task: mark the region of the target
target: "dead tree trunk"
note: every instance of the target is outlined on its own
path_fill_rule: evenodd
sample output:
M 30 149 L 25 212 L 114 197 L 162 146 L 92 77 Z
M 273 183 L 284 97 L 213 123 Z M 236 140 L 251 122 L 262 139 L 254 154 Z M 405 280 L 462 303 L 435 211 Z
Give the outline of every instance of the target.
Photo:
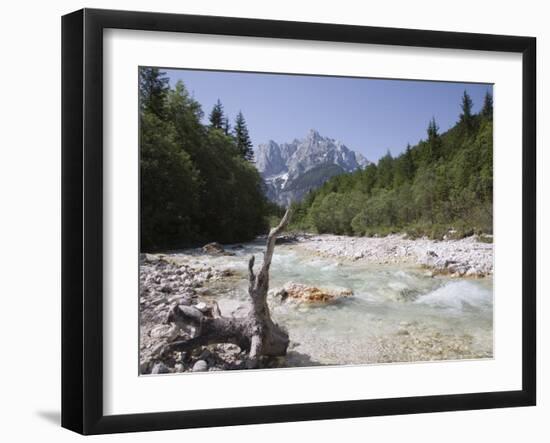
M 249 354 L 247 368 L 258 368 L 260 357 L 265 356 L 282 356 L 286 355 L 289 339 L 288 333 L 280 326 L 273 322 L 267 302 L 267 297 L 269 286 L 269 271 L 274 250 L 277 236 L 288 224 L 290 217 L 290 209 L 288 209 L 278 226 L 270 230 L 268 237 L 262 265 L 258 273 L 254 273 L 255 256 L 251 257 L 248 265 L 249 293 L 251 300 L 252 308 L 247 316 L 243 318 L 225 317 L 217 310 L 210 315 L 205 314 L 195 307 L 179 305 L 170 310 L 166 321 L 196 326 L 196 332 L 194 337 L 188 340 L 169 343 L 160 352 L 165 355 L 174 351 L 189 351 L 197 347 L 211 344 L 224 343 L 234 343 Z

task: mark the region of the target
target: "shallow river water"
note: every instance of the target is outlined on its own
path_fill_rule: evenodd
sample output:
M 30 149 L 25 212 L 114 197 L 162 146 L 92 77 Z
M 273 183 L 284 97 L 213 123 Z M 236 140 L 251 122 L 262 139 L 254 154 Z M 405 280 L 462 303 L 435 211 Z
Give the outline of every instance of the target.
M 291 341 L 287 361 L 288 366 L 330 365 L 483 358 L 491 358 L 493 354 L 493 303 L 492 278 L 470 279 L 429 276 L 425 270 L 416 267 L 392 265 L 377 265 L 319 257 L 306 252 L 298 245 L 277 245 L 270 270 L 270 288 L 278 288 L 290 281 L 325 288 L 350 288 L 355 295 L 328 305 L 312 305 L 281 302 L 271 296 L 270 305 L 273 319 L 287 328 Z M 193 257 L 203 263 L 235 270 L 243 278 L 210 287 L 210 297 L 218 302 L 223 315 L 242 314 L 246 311 L 247 297 L 246 267 L 249 255 L 256 254 L 256 267 L 261 263 L 263 243 L 250 243 L 239 249 L 229 248 L 236 256 L 211 257 L 202 255 Z

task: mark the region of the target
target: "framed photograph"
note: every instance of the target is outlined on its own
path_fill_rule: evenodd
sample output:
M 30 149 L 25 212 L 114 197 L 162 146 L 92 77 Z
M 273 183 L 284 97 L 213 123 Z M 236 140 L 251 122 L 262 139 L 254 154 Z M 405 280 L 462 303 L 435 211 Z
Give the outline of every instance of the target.
M 536 42 L 535 38 L 236 18 L 84 9 L 62 17 L 62 426 L 83 434 L 93 434 L 536 405 L 536 281 L 535 78 Z

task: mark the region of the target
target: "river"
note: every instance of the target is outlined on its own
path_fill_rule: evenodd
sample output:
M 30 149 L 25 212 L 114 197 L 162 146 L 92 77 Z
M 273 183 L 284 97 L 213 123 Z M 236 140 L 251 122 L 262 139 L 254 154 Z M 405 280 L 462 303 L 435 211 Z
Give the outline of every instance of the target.
M 464 359 L 493 358 L 493 289 L 491 277 L 475 279 L 440 276 L 432 277 L 423 268 L 407 265 L 376 265 L 363 262 L 320 257 L 295 244 L 276 246 L 270 273 L 270 288 L 279 288 L 289 281 L 325 288 L 350 288 L 355 295 L 327 305 L 313 305 L 282 302 L 271 296 L 270 305 L 273 319 L 288 329 L 291 342 L 286 362 L 287 366 L 334 365 Z M 183 255 L 194 255 L 193 259 L 209 266 L 232 269 L 240 278 L 214 283 L 209 287 L 209 298 L 218 302 L 223 315 L 243 315 L 247 308 L 247 292 L 246 269 L 249 255 L 256 254 L 256 264 L 261 263 L 263 243 L 254 242 L 237 247 L 227 247 L 235 256 L 210 256 L 187 250 Z

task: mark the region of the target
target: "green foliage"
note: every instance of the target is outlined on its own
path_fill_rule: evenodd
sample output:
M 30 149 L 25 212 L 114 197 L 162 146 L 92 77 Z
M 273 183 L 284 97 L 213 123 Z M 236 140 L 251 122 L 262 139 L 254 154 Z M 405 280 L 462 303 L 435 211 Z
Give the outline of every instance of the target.
M 473 101 L 465 89 L 463 94 L 461 106 L 462 112 L 460 116 L 460 121 L 469 132 L 472 128 L 473 122 L 472 113 Z
M 244 159 L 249 161 L 253 161 L 254 157 L 253 146 L 243 114 L 239 111 L 236 118 L 234 132 L 235 143 L 240 154 Z
M 362 195 L 356 191 L 348 195 L 332 192 L 327 195 L 319 202 L 314 202 L 312 207 L 311 218 L 314 225 L 319 233 L 331 232 L 331 233 L 353 235 L 352 220 L 361 207 L 362 199 Z
M 483 107 L 481 113 L 486 119 L 492 119 L 493 117 L 493 98 L 492 94 L 488 91 L 487 91 L 484 98 L 484 102 Z
M 229 120 L 227 116 L 224 117 L 223 127 L 224 128 L 222 128 L 225 135 L 229 135 L 231 131 L 231 126 L 229 122 Z
M 383 188 L 390 188 L 393 184 L 394 172 L 395 166 L 393 157 L 389 151 L 380 159 L 378 163 L 377 180 L 378 185 Z
M 165 244 L 172 238 L 188 238 L 196 235 L 196 227 L 192 222 L 193 215 L 197 210 L 197 175 L 189 156 L 185 151 L 181 150 L 175 141 L 175 132 L 172 126 L 160 120 L 155 114 L 144 112 L 141 119 L 140 132 L 140 177 L 142 184 L 140 197 L 141 203 L 141 242 L 143 246 L 158 244 Z
M 437 161 L 441 157 L 442 153 L 442 145 L 441 138 L 439 134 L 439 127 L 436 122 L 434 117 L 430 122 L 427 131 L 428 135 L 427 146 L 428 147 L 427 154 L 428 154 L 425 158 L 425 163 L 432 163 Z
M 224 115 L 223 106 L 219 98 L 216 103 L 212 109 L 209 116 L 210 126 L 211 128 L 223 130 L 224 126 L 228 128 L 228 122 L 226 123 L 226 119 Z
M 168 78 L 157 68 L 141 68 L 139 71 L 139 93 L 140 111 L 148 111 L 160 116 L 163 115 L 164 107 L 164 100 L 169 89 L 168 84 Z
M 408 144 L 406 148 L 405 153 L 396 159 L 394 165 L 394 174 L 393 187 L 397 188 L 401 186 L 406 183 L 410 183 L 414 177 L 415 171 L 415 167 L 410 145 Z
M 414 147 L 408 146 L 402 154 L 394 158 L 389 152 L 379 160 L 378 164 L 370 164 L 365 169 L 331 178 L 315 191 L 309 193 L 301 203 L 294 205 L 292 228 L 327 233 L 359 235 L 386 235 L 393 232 L 407 232 L 412 238 L 425 235 L 433 238 L 458 238 L 473 234 L 492 233 L 493 134 L 492 121 L 492 101 L 486 97 L 487 108 L 477 115 L 471 113 L 471 100 L 466 92 L 463 98 L 461 120 L 444 134 L 440 134 L 435 118 L 429 122 L 426 140 L 421 141 Z
M 262 180 L 254 166 L 243 158 L 234 138 L 226 134 L 223 128 L 207 127 L 201 123 L 203 113 L 200 105 L 189 94 L 181 81 L 170 90 L 161 72 L 141 72 L 152 68 L 142 68 L 139 76 L 148 79 L 152 78 L 156 81 L 142 84 L 166 85 L 140 91 L 140 99 L 149 101 L 140 104 L 141 236 L 141 249 L 145 251 L 163 248 L 177 248 L 208 241 L 233 242 L 246 241 L 265 231 L 270 207 L 262 193 Z

